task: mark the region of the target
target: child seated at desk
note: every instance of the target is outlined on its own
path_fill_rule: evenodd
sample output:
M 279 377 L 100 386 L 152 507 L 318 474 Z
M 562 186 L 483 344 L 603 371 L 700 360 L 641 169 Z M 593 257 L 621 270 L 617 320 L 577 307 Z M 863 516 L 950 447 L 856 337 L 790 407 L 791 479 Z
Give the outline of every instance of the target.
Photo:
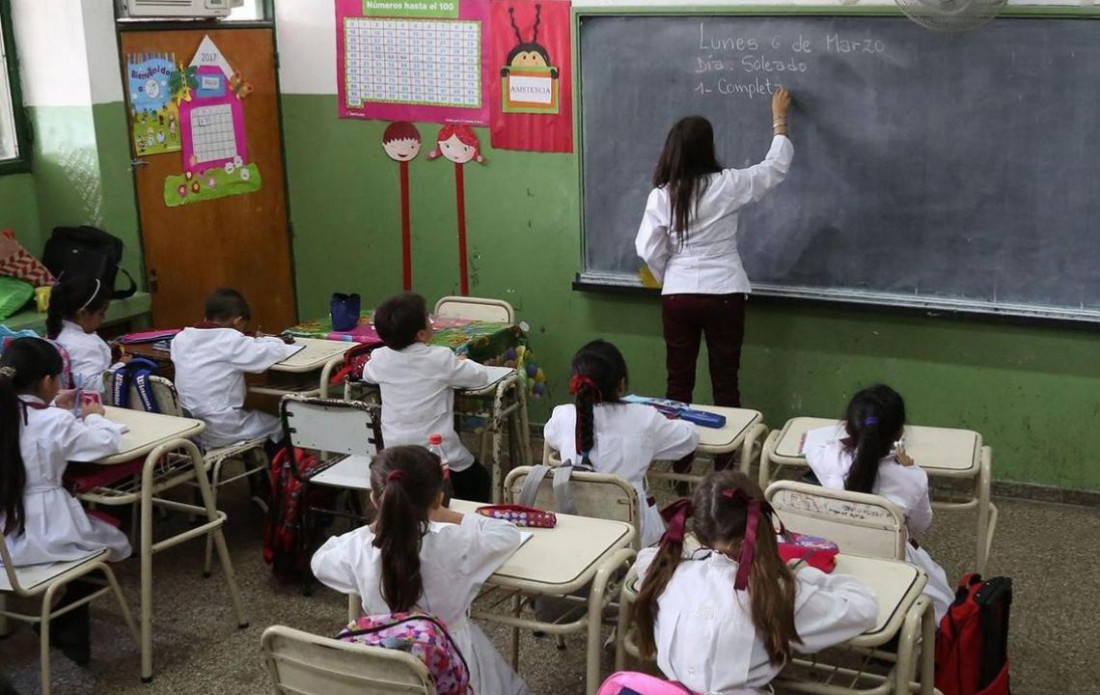
M 359 594 L 364 612 L 373 616 L 419 609 L 441 618 L 469 667 L 471 691 L 488 695 L 525 695 L 527 686 L 498 653 L 483 631 L 469 619 L 469 609 L 480 587 L 521 544 L 521 533 L 510 523 L 474 514 L 461 514 L 443 507 L 443 476 L 439 459 L 421 446 L 386 447 L 371 463 L 371 503 L 379 510 L 375 523 L 329 540 L 312 557 L 311 570 L 318 580 L 339 592 Z
M 96 332 L 103 323 L 111 297 L 111 288 L 104 285 L 99 278 L 75 275 L 62 278 L 51 290 L 46 324 L 47 337 L 61 345 L 69 356 L 71 372 L 75 381 L 83 389 L 103 393 L 103 373 L 112 366 L 112 349 Z
M 905 408 L 902 396 L 888 386 L 879 384 L 859 391 L 849 402 L 844 424 L 813 430 L 807 433 L 803 449 L 808 464 L 822 486 L 878 495 L 897 505 L 904 514 L 911 539 L 906 548 L 907 561 L 925 570 L 929 580 L 923 592 L 932 601 L 938 625 L 955 598 L 944 571 L 912 537 L 924 532 L 931 526 L 933 514 L 929 496 L 928 476 L 906 453 L 901 441 L 904 434 Z
M 682 420 L 668 419 L 655 408 L 642 404 L 622 403 L 621 398 L 627 389 L 628 375 L 625 360 L 616 345 L 597 339 L 583 346 L 573 357 L 570 392 L 575 395 L 575 404 L 556 407 L 544 428 L 545 441 L 561 454 L 562 460 L 592 466 L 597 472 L 619 476 L 631 484 L 638 494 L 641 523 L 641 546 L 649 546 L 657 542 L 665 530 L 660 514 L 646 489 L 646 473 L 653 460 L 677 460 L 696 451 L 700 437 L 695 425 Z
M 738 694 L 761 693 L 791 658 L 792 650 L 810 654 L 846 641 L 875 626 L 879 610 L 873 591 L 857 578 L 840 574 L 828 575 L 804 564 L 795 572 L 780 560 L 771 510 L 757 484 L 738 471 L 726 471 L 711 473 L 696 491 L 693 500 L 682 499 L 664 511 L 670 525 L 658 548 L 643 549 L 638 556 L 638 570 L 643 579 L 633 613 L 642 653 L 648 656 L 656 652 L 658 665 L 665 676 L 698 693 Z M 687 520 L 701 548 L 693 550 L 684 547 Z
M 103 548 L 109 549 L 108 561 L 116 562 L 129 557 L 132 549 L 125 535 L 107 522 L 88 515 L 78 501 L 62 487 L 62 477 L 69 461 L 95 461 L 119 452 L 121 431 L 104 417 L 104 409 L 99 403 L 82 404 L 79 417 L 73 413 L 75 392 L 60 393 L 61 356 L 53 345 L 39 338 L 20 338 L 13 341 L 0 358 L 0 523 L 14 566 L 24 566 L 76 560 Z M 87 604 L 51 621 L 51 641 L 78 664 L 89 661 L 89 617 Z M 60 605 L 70 604 L 94 591 L 96 587 L 82 582 L 71 582 Z
M 249 305 L 241 293 L 235 290 L 222 288 L 214 291 L 206 301 L 205 322 L 185 329 L 172 340 L 170 353 L 175 369 L 176 383 L 182 408 L 207 425 L 200 439 L 206 448 L 223 447 L 239 442 L 266 437 L 274 444 L 282 440 L 281 422 L 271 414 L 243 409 L 246 392 L 244 375 L 261 373 L 296 353 L 299 348 L 287 344 L 279 337 L 255 337 L 244 334 L 252 315 Z
M 492 484 L 489 473 L 462 444 L 454 426 L 454 390 L 458 388 L 479 388 L 489 384 L 489 370 L 484 366 L 457 356 L 449 348 L 429 345 L 433 332 L 424 297 L 413 293 L 405 293 L 386 299 L 373 314 L 374 325 L 385 346 L 374 351 L 363 370 L 363 380 L 379 385 L 381 391 L 383 439 L 387 447 L 398 445 L 426 445 L 432 434 L 441 434 L 443 451 L 450 470 L 454 498 L 480 502 L 490 502 Z

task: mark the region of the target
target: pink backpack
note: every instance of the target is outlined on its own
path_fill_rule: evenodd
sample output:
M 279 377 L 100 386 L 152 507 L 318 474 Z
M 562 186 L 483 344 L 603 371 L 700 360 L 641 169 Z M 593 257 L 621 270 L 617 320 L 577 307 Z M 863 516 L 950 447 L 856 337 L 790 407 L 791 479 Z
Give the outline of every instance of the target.
M 602 685 L 597 695 L 697 695 L 680 683 L 667 681 L 653 676 L 637 672 L 624 672 L 613 673 Z
M 427 667 L 433 678 L 438 695 L 472 695 L 469 669 L 460 651 L 449 634 L 442 620 L 433 615 L 416 611 L 389 614 L 364 616 L 351 623 L 336 637 L 340 640 L 361 645 L 401 650 L 419 658 Z

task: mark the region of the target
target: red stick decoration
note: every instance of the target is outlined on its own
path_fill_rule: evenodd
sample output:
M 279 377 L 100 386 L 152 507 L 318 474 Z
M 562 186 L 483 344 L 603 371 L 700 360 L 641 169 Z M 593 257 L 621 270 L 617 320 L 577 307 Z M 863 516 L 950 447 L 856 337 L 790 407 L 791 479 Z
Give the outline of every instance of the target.
M 464 169 L 462 164 L 456 163 L 455 168 L 456 195 L 457 203 L 458 229 L 458 246 L 460 281 L 460 291 L 463 296 L 469 295 L 466 218 L 465 214 Z
M 412 290 L 411 239 L 411 229 L 408 161 L 400 161 L 401 214 L 402 218 L 402 253 L 403 287 L 406 292 Z

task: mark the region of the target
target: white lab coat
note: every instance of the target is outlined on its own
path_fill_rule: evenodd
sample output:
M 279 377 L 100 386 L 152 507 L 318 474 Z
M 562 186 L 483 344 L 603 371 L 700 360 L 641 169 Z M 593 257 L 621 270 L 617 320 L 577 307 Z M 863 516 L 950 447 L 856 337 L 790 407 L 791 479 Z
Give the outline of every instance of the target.
M 734 591 L 738 563 L 725 555 L 705 548 L 693 551 L 685 550 L 685 555 L 658 601 L 658 611 L 654 630 L 658 665 L 667 678 L 680 682 L 692 691 L 712 695 L 729 695 L 760 692 L 783 668 L 770 664 L 763 642 L 757 635 L 751 616 L 751 598 L 748 591 Z M 827 575 L 813 567 L 803 566 L 797 573 L 798 587 L 795 600 L 795 624 L 802 643 L 791 643 L 792 650 L 801 653 L 813 653 L 849 640 L 874 626 L 878 617 L 878 606 L 873 590 L 854 577 L 841 574 Z M 651 548 L 642 550 L 638 556 L 638 571 L 643 578 L 658 550 Z
M 113 562 L 125 559 L 131 554 L 131 546 L 123 533 L 106 522 L 87 515 L 80 503 L 62 487 L 62 476 L 69 461 L 91 462 L 118 452 L 121 437 L 119 428 L 101 416 L 91 415 L 81 421 L 68 410 L 55 407 L 43 407 L 42 400 L 29 396 L 20 396 L 26 416 L 20 431 L 20 448 L 26 475 L 24 494 L 25 524 L 22 532 L 8 537 L 7 541 L 14 566 L 21 566 L 77 560 L 100 548 L 110 548 L 109 560 Z
M 69 321 L 63 321 L 62 329 L 55 340 L 64 348 L 70 359 L 70 366 L 74 381 L 81 379 L 83 389 L 99 393 L 103 392 L 103 373 L 111 367 L 111 350 L 107 343 L 95 333 L 87 333 L 79 325 Z
M 430 435 L 439 433 L 443 438 L 442 447 L 449 467 L 456 472 L 464 471 L 474 462 L 474 456 L 462 445 L 454 426 L 454 388 L 481 388 L 489 383 L 488 368 L 469 360 L 461 360 L 448 348 L 417 342 L 399 351 L 384 347 L 374 350 L 363 371 L 364 380 L 379 385 L 381 391 L 383 440 L 386 446 L 409 445 L 427 446 Z
M 171 344 L 171 357 L 174 365 L 181 406 L 194 417 L 207 423 L 201 439 L 204 446 L 210 448 L 227 446 L 238 442 L 268 437 L 273 443 L 282 439 L 281 422 L 270 414 L 242 409 L 246 395 L 245 374 L 263 372 L 297 352 L 301 346 L 288 345 L 276 337 L 252 338 L 232 328 L 186 328 L 174 337 Z
M 929 496 L 928 474 L 916 462 L 911 466 L 902 466 L 892 453 L 880 461 L 873 493 L 887 499 L 899 507 L 904 514 L 910 536 L 917 537 L 931 526 L 933 514 Z M 808 431 L 803 447 L 803 453 L 822 486 L 834 489 L 844 489 L 847 476 L 854 460 L 854 453 L 841 442 L 847 436 L 844 426 L 840 424 Z M 943 568 L 933 560 L 926 550 L 906 544 L 907 561 L 925 570 L 929 580 L 923 592 L 932 601 L 938 625 L 953 601 L 954 595 Z
M 599 404 L 594 407 L 595 441 L 589 460 L 597 472 L 622 477 L 637 490 L 641 519 L 641 546 L 649 546 L 659 541 L 665 527 L 657 506 L 648 504 L 646 473 L 653 460 L 677 460 L 695 451 L 700 437 L 695 425 L 686 421 L 667 418 L 651 406 L 633 403 Z M 575 448 L 576 407 L 569 404 L 556 407 L 544 428 L 545 441 L 562 455 L 562 460 L 580 463 L 580 456 Z
M 686 242 L 681 246 L 672 225 L 669 198 L 665 187 L 654 188 L 648 196 L 645 212 L 636 237 L 636 251 L 658 281 L 664 282 L 662 293 L 666 295 L 686 293 L 705 294 L 749 293 L 751 288 L 737 249 L 740 209 L 758 200 L 784 180 L 793 158 L 793 146 L 787 136 L 775 136 L 763 162 L 745 169 L 728 169 L 709 175 L 691 222 Z
M 422 540 L 420 552 L 423 595 L 416 607 L 442 619 L 469 666 L 473 691 L 479 695 L 525 695 L 528 687 L 500 655 L 483 631 L 468 618 L 470 607 L 480 587 L 491 575 L 521 544 L 520 532 L 512 524 L 474 514 L 465 514 L 461 524 L 430 523 L 428 532 Z M 313 555 L 311 566 L 313 573 L 320 582 L 342 593 L 356 593 L 361 597 L 363 610 L 370 615 L 383 615 L 392 612 L 381 595 L 381 551 L 372 545 L 374 534 L 368 525 L 329 540 Z

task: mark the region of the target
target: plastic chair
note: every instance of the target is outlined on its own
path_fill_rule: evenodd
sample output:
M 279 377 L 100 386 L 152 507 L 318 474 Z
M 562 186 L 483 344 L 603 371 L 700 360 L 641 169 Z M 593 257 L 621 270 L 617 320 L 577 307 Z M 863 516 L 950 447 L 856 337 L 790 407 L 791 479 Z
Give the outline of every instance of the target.
M 108 549 L 95 550 L 79 560 L 21 567 L 13 566 L 6 537 L 0 536 L 0 560 L 3 564 L 3 571 L 0 575 L 0 636 L 6 636 L 8 619 L 40 625 L 41 695 L 51 695 L 50 652 L 50 620 L 65 614 L 109 592 L 113 594 L 136 646 L 140 643 L 138 632 L 130 611 L 124 600 L 115 576 L 106 563 Z M 54 607 L 54 598 L 69 582 L 100 571 L 108 584 L 78 600 L 59 608 Z M 23 598 L 41 598 L 41 608 L 38 616 L 7 610 L 5 600 L 8 593 Z
M 400 650 L 352 644 L 277 625 L 265 629 L 262 638 L 262 650 L 276 695 L 358 695 L 369 694 L 435 695 L 436 690 L 427 667 L 418 658 Z
M 265 475 L 263 484 L 269 484 L 266 477 L 270 464 L 265 449 L 268 439 L 264 437 L 203 451 L 204 465 L 210 477 L 215 506 L 220 488 L 230 483 L 259 474 Z M 180 403 L 178 392 L 173 382 L 159 375 L 150 375 L 148 379 L 154 402 L 160 414 L 187 417 Z M 114 372 L 108 371 L 103 374 L 105 405 L 114 406 L 112 384 Z M 203 576 L 208 577 L 212 574 L 213 542 L 208 536 L 204 561 Z M 230 462 L 240 462 L 242 469 L 240 473 L 223 479 L 223 467 Z M 129 401 L 131 409 L 145 410 L 136 388 L 132 384 Z M 264 499 L 253 495 L 252 499 L 266 514 L 267 504 Z
M 765 490 L 765 496 L 789 530 L 829 539 L 837 543 L 842 553 L 905 560 L 908 533 L 904 515 L 898 507 L 881 496 L 833 489 L 794 481 L 776 481 Z
M 375 454 L 383 448 L 379 406 L 362 402 L 287 395 L 280 402 L 280 416 L 282 421 L 289 465 L 293 476 L 302 483 L 299 500 L 309 500 L 309 486 L 316 485 L 358 492 L 370 492 L 370 464 Z M 312 527 L 309 516 L 315 511 L 337 516 L 348 516 L 335 510 L 316 508 L 306 504 L 299 512 L 299 539 L 308 548 L 308 532 Z M 300 471 L 296 466 L 296 448 L 319 452 L 323 462 L 308 471 Z M 356 520 L 365 521 L 361 514 L 352 515 Z
M 443 318 L 464 319 L 500 323 L 515 323 L 515 310 L 508 302 L 496 299 L 461 296 L 445 296 L 437 301 L 432 315 Z

